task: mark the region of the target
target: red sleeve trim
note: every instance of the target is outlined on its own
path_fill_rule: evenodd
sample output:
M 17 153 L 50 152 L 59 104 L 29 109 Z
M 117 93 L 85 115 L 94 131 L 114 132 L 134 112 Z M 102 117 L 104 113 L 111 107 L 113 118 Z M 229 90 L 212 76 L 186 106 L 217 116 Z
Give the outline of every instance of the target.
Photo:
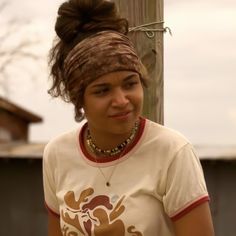
M 54 211 L 48 206 L 46 202 L 44 202 L 44 204 L 46 208 L 46 210 L 55 216 L 59 218 L 60 218 L 60 214 L 59 214 Z
M 175 215 L 171 217 L 170 217 L 172 221 L 175 221 L 179 219 L 188 213 L 196 207 L 200 205 L 205 202 L 210 200 L 209 196 L 204 196 L 193 203 L 189 205 L 185 208 L 179 212 Z

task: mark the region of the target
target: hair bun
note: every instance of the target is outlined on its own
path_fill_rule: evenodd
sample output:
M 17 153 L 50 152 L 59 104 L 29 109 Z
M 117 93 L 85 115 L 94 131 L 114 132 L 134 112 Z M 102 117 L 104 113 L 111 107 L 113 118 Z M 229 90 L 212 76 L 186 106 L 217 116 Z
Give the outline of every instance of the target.
M 84 34 L 88 34 L 96 31 L 107 30 L 113 30 L 118 31 L 122 33 L 127 34 L 128 30 L 128 24 L 127 20 L 123 19 L 118 16 L 115 4 L 113 2 L 105 0 L 70 0 L 65 2 L 60 6 L 58 11 L 58 15 L 55 27 L 56 32 L 60 39 L 65 42 L 70 42 L 79 36 Z

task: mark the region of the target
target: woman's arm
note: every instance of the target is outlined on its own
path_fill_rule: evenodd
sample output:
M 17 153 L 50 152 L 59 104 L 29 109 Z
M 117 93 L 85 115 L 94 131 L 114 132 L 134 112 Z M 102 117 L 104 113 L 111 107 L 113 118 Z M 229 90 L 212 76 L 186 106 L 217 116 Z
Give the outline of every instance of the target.
M 60 226 L 60 218 L 54 214 L 49 211 L 48 212 L 48 236 L 62 236 L 62 234 Z
M 209 206 L 208 202 L 204 202 L 206 203 L 201 204 L 179 219 L 175 221 L 174 222 L 175 235 L 178 236 L 214 236 L 214 232 L 212 220 Z

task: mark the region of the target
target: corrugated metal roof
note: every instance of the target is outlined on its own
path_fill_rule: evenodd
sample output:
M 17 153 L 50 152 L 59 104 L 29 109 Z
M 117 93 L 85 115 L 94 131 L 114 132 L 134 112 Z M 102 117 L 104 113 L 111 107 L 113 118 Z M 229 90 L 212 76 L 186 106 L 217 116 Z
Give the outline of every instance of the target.
M 43 154 L 44 146 L 45 148 L 45 143 L 32 143 L 16 142 L 12 142 L 10 143 L 0 144 L 0 158 L 20 158 L 25 159 L 23 158 L 37 159 L 41 159 Z
M 27 158 L 38 159 L 42 158 L 44 148 L 46 144 L 44 143 L 32 143 L 16 142 L 12 142 L 10 143 L 0 144 L 0 158 Z M 195 148 L 197 152 L 197 153 L 201 160 L 236 160 L 236 146 L 212 146 L 196 145 Z
M 236 146 L 211 146 L 205 145 L 207 146 L 202 145 L 198 146 L 196 144 L 195 148 L 200 159 L 205 160 L 236 160 Z

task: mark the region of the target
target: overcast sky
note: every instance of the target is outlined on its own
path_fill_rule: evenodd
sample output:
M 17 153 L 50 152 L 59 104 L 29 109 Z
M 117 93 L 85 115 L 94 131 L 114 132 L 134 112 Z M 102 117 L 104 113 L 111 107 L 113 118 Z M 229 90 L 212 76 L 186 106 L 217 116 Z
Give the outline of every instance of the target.
M 172 29 L 173 36 L 166 34 L 164 38 L 165 50 L 165 71 L 164 75 L 165 91 L 165 125 L 180 131 L 195 144 L 214 144 L 231 145 L 236 144 L 236 63 L 236 0 L 215 1 L 203 0 L 194 1 L 180 0 L 165 0 L 165 25 Z M 28 23 L 21 23 L 24 27 L 17 28 L 11 40 L 6 43 L 6 48 L 26 37 L 39 43 L 31 47 L 42 59 L 36 62 L 19 60 L 7 69 L 9 86 L 8 98 L 20 105 L 42 116 L 45 123 L 32 126 L 30 137 L 32 141 L 47 141 L 56 135 L 78 125 L 73 120 L 73 107 L 58 100 L 51 100 L 46 91 L 48 87 L 47 53 L 52 43 L 54 22 L 58 6 L 63 1 L 55 0 L 46 0 L 36 1 L 24 0 L 20 1 L 12 0 L 1 14 L 0 19 L 0 35 L 6 30 L 5 23 L 12 17 L 17 18 L 19 22 L 28 21 Z
M 165 12 L 165 22 L 173 30 L 173 37 L 165 36 L 165 124 L 181 131 L 195 143 L 232 144 L 236 144 L 236 94 L 235 90 L 236 86 L 236 49 L 235 45 L 236 39 L 236 1 L 229 0 L 219 1 L 202 0 L 198 1 L 166 1 Z

